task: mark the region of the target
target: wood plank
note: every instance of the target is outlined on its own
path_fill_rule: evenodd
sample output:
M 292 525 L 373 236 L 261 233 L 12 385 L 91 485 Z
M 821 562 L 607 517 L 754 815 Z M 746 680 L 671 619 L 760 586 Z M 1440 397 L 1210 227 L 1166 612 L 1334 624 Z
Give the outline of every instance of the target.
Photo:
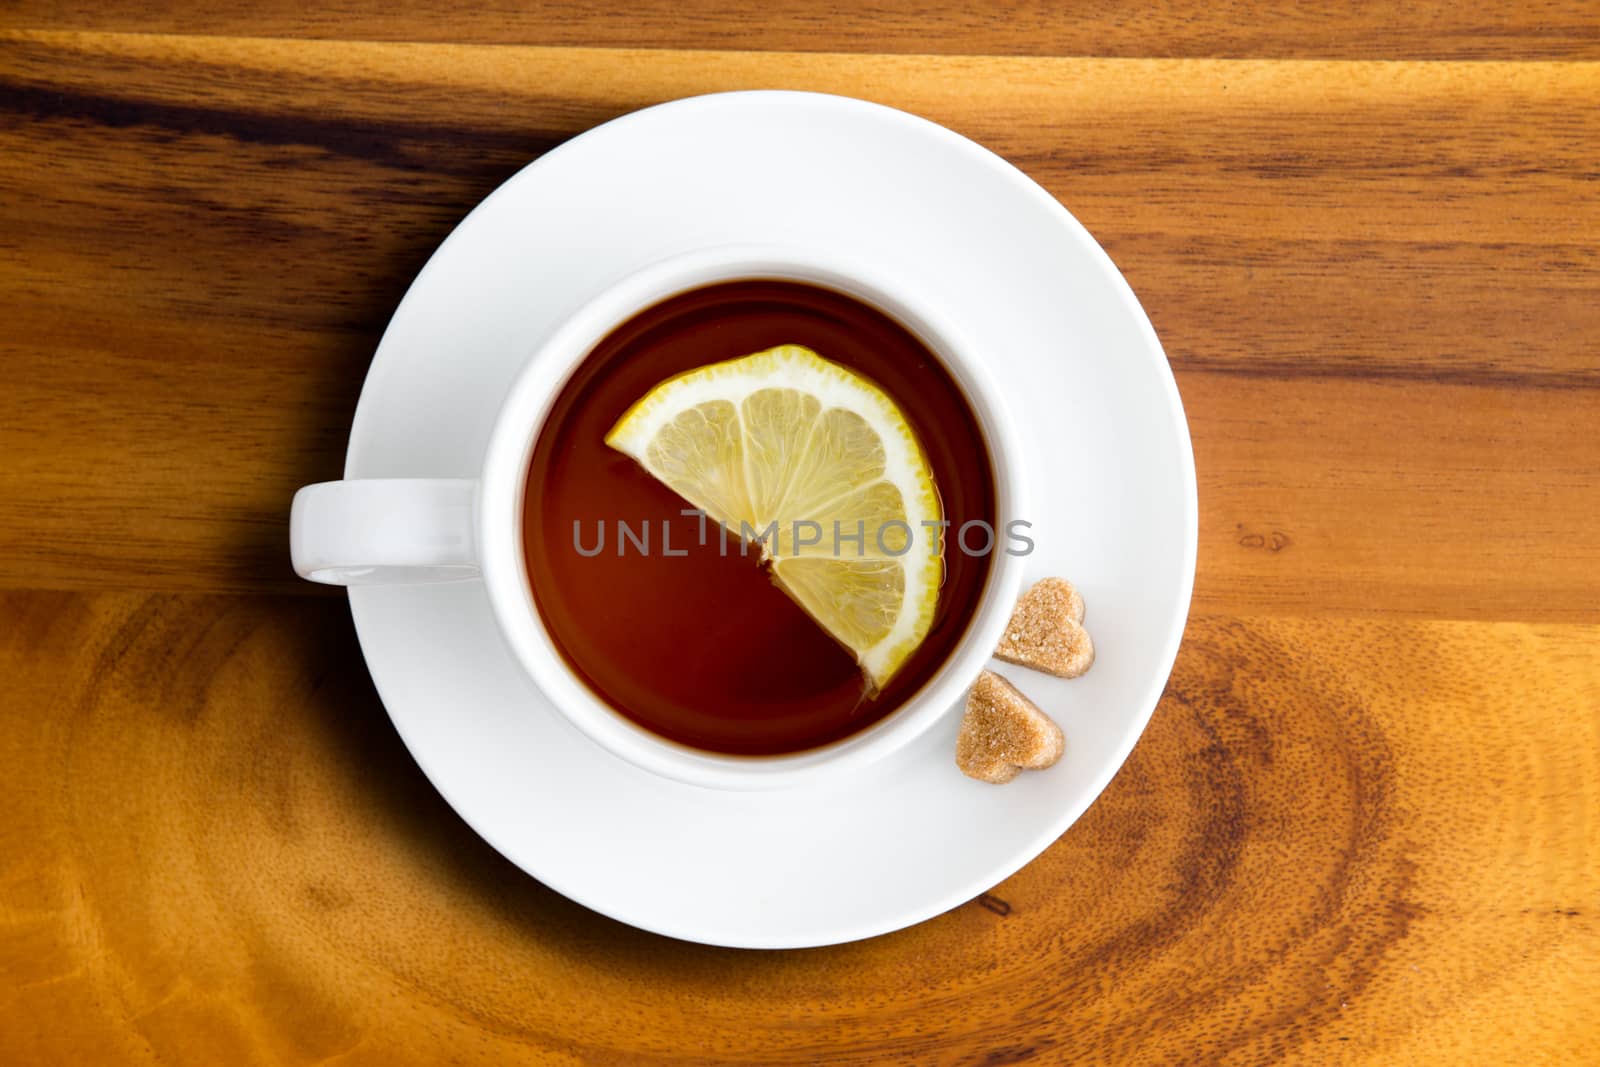
M 1196 605 L 1206 611 L 1589 619 L 1599 601 L 1600 365 L 1588 340 L 1600 332 L 1600 209 L 1594 165 L 1596 64 L 1200 62 L 630 52 L 29 33 L 0 39 L 0 178 L 13 193 L 0 207 L 1 355 L 10 380 L 1 420 L 0 586 L 311 591 L 288 575 L 283 522 L 288 495 L 303 482 L 336 475 L 359 380 L 387 315 L 434 245 L 475 201 L 530 158 L 599 120 L 684 93 L 776 84 L 863 95 L 928 115 L 1007 153 L 1072 208 L 1108 246 L 1145 302 L 1177 368 L 1194 432 L 1202 482 L 1202 563 Z
M 802 952 L 746 953 L 676 943 L 596 916 L 523 876 L 467 830 L 422 777 L 385 718 L 361 664 L 344 607 L 335 601 L 120 594 L 0 594 L 0 675 L 6 678 L 0 802 L 0 1045 L 16 1062 L 313 1063 L 691 1062 L 702 1064 L 921 1062 L 1493 1063 L 1600 1059 L 1590 1008 L 1600 994 L 1600 860 L 1592 835 L 1600 804 L 1600 627 L 1196 617 L 1165 698 L 1131 760 L 1088 814 L 1037 861 L 987 895 L 919 927 L 864 943 Z
M 1600 510 L 1600 460 L 1592 432 L 1600 423 L 1600 394 L 1592 388 L 1573 390 L 1349 379 L 1313 382 L 1185 373 L 1178 379 L 1191 418 L 1200 484 L 1201 541 L 1195 603 L 1198 611 L 1246 604 L 1254 611 L 1355 616 L 1371 615 L 1473 619 L 1596 619 L 1600 614 L 1600 544 L 1595 531 Z
M 1132 5 L 1014 0 L 976 4 L 942 0 L 879 0 L 820 8 L 803 0 L 715 0 L 688 5 L 672 0 L 633 0 L 621 8 L 572 0 L 490 0 L 374 5 L 348 0 L 309 5 L 293 0 L 172 5 L 145 0 L 113 5 L 25 0 L 0 13 L 0 26 L 111 31 L 612 47 L 1017 55 L 1430 59 L 1600 58 L 1600 11 L 1581 0 L 1535 0 L 1472 5 L 1429 0 L 1403 5 L 1368 3 L 1308 5 L 1287 0 L 1253 4 L 1175 0 Z

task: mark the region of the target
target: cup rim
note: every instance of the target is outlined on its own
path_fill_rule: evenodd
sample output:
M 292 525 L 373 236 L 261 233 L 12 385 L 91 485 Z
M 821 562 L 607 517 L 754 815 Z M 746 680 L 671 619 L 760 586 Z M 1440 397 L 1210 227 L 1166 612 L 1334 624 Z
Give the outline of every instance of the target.
M 491 429 L 480 482 L 477 534 L 483 580 L 502 635 L 523 667 L 563 719 L 612 755 L 667 778 L 708 788 L 742 790 L 785 788 L 866 765 L 908 744 L 950 712 L 990 660 L 1021 588 L 1024 558 L 995 550 L 977 607 L 955 647 L 916 693 L 889 715 L 855 734 L 801 752 L 766 755 L 720 754 L 697 749 L 654 734 L 610 707 L 573 672 L 555 647 L 535 601 L 520 538 L 528 461 L 555 398 L 595 345 L 634 314 L 683 292 L 721 282 L 753 278 L 791 280 L 829 288 L 863 301 L 896 319 L 933 351 L 960 386 L 987 439 L 995 484 L 997 531 L 1028 512 L 1018 436 L 998 386 L 956 327 L 869 268 L 843 262 L 835 255 L 790 245 L 718 245 L 660 259 L 611 283 L 566 317 L 537 347 L 511 385 Z

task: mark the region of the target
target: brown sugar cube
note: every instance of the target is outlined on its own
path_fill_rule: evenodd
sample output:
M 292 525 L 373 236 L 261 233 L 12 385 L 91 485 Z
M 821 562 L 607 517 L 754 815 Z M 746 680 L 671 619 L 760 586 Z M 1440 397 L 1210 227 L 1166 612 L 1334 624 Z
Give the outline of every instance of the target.
M 1064 736 L 1059 726 L 1002 676 L 984 670 L 969 695 L 957 742 L 956 763 L 963 773 L 978 780 L 996 784 L 1008 782 L 1024 769 L 1042 769 L 1057 763 L 1064 750 Z
M 1019 600 L 995 653 L 996 657 L 1006 662 L 1043 671 L 1064 678 L 1074 678 L 1086 672 L 1094 661 L 1094 647 L 1089 634 L 1082 624 L 1085 613 L 1084 602 L 1070 582 L 1060 578 L 1045 578 L 1034 584 Z

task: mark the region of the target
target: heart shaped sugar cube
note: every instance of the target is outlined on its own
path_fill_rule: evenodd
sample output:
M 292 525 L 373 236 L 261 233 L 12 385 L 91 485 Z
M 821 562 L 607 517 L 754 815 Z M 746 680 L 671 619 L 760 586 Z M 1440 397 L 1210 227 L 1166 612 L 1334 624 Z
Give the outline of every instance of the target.
M 1060 578 L 1045 578 L 1034 584 L 1019 600 L 995 653 L 996 657 L 1006 662 L 1046 672 L 1064 678 L 1074 678 L 1086 672 L 1094 661 L 1094 646 L 1087 631 L 1082 625 L 1085 613 L 1084 602 L 1070 582 Z
M 1064 750 L 1064 736 L 1059 726 L 1002 676 L 985 670 L 970 692 L 957 741 L 956 761 L 962 772 L 972 778 L 995 784 L 1007 783 L 1025 769 L 1043 769 L 1058 761 Z

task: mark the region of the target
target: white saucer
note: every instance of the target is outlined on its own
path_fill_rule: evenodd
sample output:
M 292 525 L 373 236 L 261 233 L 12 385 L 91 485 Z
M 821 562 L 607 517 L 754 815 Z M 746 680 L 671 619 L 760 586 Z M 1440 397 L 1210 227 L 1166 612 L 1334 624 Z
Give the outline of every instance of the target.
M 1175 657 L 1191 595 L 1197 540 L 1196 484 L 1186 423 L 1169 366 L 1138 302 L 1104 252 L 1056 200 L 1003 160 L 946 129 L 894 110 L 835 96 L 753 91 L 687 99 L 625 116 L 570 141 L 520 172 L 474 210 L 428 262 L 391 321 L 368 376 L 352 430 L 346 477 L 476 476 L 494 414 L 514 373 L 552 326 L 601 287 L 656 259 L 712 244 L 756 242 L 831 247 L 880 264 L 910 289 L 931 295 L 991 359 L 1021 428 L 1036 508 L 1028 579 L 1063 574 L 1081 588 L 1099 657 L 1092 671 L 1069 683 L 1007 667 L 1004 671 L 1063 725 L 1068 751 L 1058 766 L 998 788 L 965 779 L 952 763 L 959 708 L 923 737 L 854 779 L 795 791 L 719 793 L 663 780 L 607 754 L 555 714 L 502 645 L 481 584 L 351 588 L 352 612 L 369 667 L 396 727 L 429 779 L 472 827 L 520 868 L 576 901 L 632 925 L 703 943 L 755 947 L 811 946 L 863 938 L 920 922 L 979 894 L 1029 862 L 1079 817 L 1124 761 L 1154 708 Z

